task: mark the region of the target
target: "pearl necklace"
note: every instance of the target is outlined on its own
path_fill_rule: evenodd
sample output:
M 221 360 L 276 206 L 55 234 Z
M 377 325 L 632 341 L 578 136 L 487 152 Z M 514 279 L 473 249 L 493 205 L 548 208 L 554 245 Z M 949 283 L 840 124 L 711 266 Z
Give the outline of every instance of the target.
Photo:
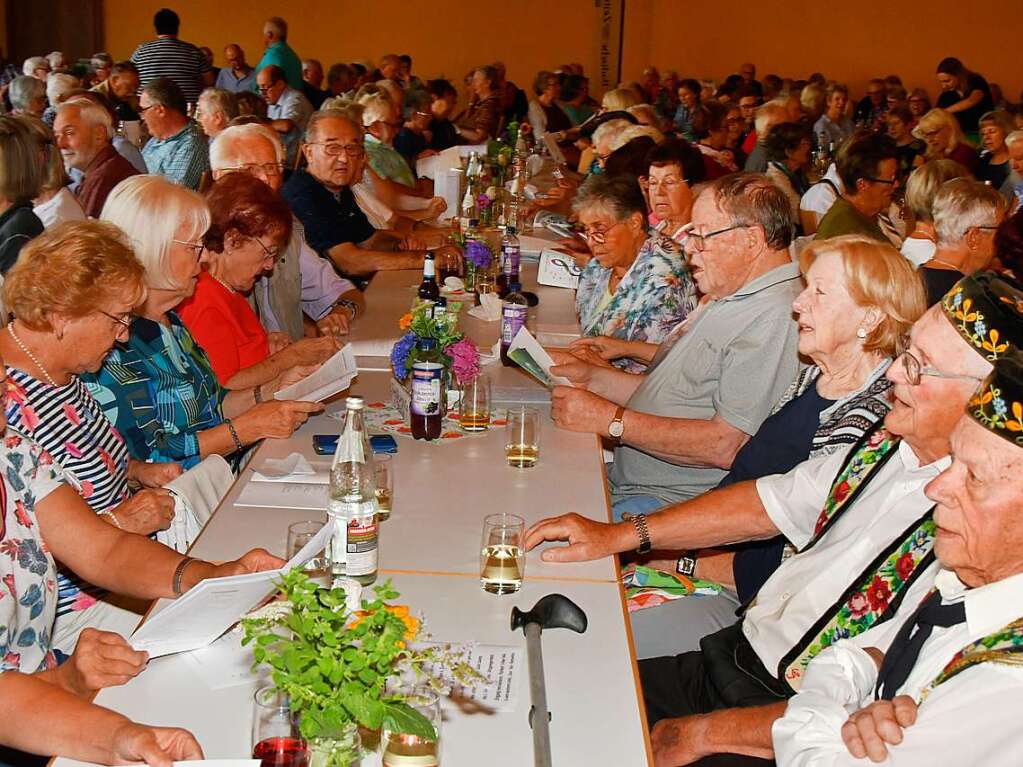
M 228 292 L 233 294 L 237 292 L 236 290 L 223 280 L 219 277 L 215 275 L 208 271 L 208 272 L 213 279 L 224 287 Z
M 7 331 L 21 351 L 29 358 L 42 373 L 46 381 L 54 388 L 58 388 L 58 385 L 46 369 L 35 356 L 26 346 L 17 335 L 13 328 L 13 321 L 7 325 Z

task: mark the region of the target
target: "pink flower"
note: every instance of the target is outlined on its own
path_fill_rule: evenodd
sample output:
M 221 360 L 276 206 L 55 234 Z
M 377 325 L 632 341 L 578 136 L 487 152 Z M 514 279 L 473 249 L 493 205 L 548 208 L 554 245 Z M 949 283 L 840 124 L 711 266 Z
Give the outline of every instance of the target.
M 856 593 L 851 596 L 848 602 L 848 606 L 850 611 L 850 617 L 854 619 L 858 619 L 867 613 L 869 609 L 869 603 L 865 595 L 861 593 Z
M 444 351 L 452 360 L 452 367 L 456 380 L 460 384 L 465 384 L 470 382 L 478 376 L 480 371 L 479 364 L 480 359 L 478 351 L 474 343 L 466 338 L 448 346 Z

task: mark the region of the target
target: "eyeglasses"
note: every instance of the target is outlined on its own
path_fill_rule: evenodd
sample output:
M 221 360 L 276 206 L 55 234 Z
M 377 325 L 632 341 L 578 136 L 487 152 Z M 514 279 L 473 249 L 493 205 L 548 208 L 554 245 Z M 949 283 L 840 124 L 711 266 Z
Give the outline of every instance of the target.
M 607 236 L 612 230 L 623 223 L 620 221 L 615 223 L 603 230 L 593 229 L 584 226 L 581 231 L 582 237 L 591 243 L 600 244 L 605 244 Z
M 204 252 L 205 248 L 204 243 L 200 242 L 195 242 L 185 241 L 174 239 L 171 242 L 182 245 L 194 252 L 196 261 L 200 260 Z
M 915 386 L 920 385 L 922 376 L 927 376 L 952 380 L 959 380 L 979 382 L 985 380 L 981 377 L 945 372 L 929 366 L 925 366 L 908 350 L 902 353 L 899 358 L 902 362 L 904 373 L 909 384 Z
M 252 175 L 257 175 L 278 176 L 282 174 L 283 170 L 282 164 L 278 163 L 269 163 L 263 164 L 251 163 L 230 167 L 222 168 L 221 172 L 243 172 Z
M 706 240 L 737 229 L 747 228 L 751 225 L 734 225 L 729 227 L 703 234 L 699 234 L 690 230 L 686 230 L 686 238 L 685 242 L 686 246 L 697 252 L 704 252 L 706 247 Z
M 135 321 L 135 317 L 131 312 L 127 313 L 123 316 L 119 317 L 102 310 L 97 310 L 98 312 L 111 320 L 119 326 L 118 331 L 118 336 L 123 332 L 130 332 L 131 324 Z
M 662 188 L 667 193 L 671 193 L 684 184 L 689 183 L 684 179 L 663 179 L 659 181 L 648 176 L 647 185 L 651 192 L 655 192 L 658 188 Z
M 984 231 L 996 231 L 1001 227 L 997 226 L 992 226 L 978 225 L 969 228 Z
M 258 237 L 251 238 L 258 244 L 263 251 L 265 258 L 275 262 L 280 256 L 280 250 L 278 249 L 272 250 L 265 245 L 263 243 Z
M 343 153 L 352 158 L 358 158 L 364 156 L 365 152 L 365 147 L 361 144 L 342 144 L 332 141 L 325 141 L 321 142 L 307 142 L 305 146 L 319 146 L 323 147 L 323 151 L 326 155 L 334 157 L 339 156 Z
M 863 179 L 873 182 L 887 185 L 894 186 L 898 184 L 898 178 L 887 179 L 876 177 L 872 177 L 868 176 Z

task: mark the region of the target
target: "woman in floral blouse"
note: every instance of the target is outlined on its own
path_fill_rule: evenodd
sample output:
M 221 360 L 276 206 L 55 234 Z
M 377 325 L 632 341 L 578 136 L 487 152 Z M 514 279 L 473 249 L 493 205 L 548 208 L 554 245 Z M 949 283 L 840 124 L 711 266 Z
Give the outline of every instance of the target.
M 610 336 L 621 339 L 658 343 L 696 307 L 696 291 L 678 245 L 672 240 L 659 234 L 648 236 L 646 203 L 638 182 L 630 177 L 594 176 L 580 188 L 573 207 L 583 226 L 593 257 L 581 275 L 576 297 L 576 306 L 584 336 Z M 629 372 L 639 372 L 646 366 L 628 358 L 619 364 Z

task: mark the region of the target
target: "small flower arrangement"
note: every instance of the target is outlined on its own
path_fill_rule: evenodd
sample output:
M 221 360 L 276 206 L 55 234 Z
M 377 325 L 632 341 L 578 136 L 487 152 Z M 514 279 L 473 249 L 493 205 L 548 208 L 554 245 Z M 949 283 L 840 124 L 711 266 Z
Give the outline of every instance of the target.
M 399 320 L 399 328 L 406 332 L 392 347 L 390 360 L 394 377 L 399 381 L 405 381 L 418 357 L 418 343 L 421 338 L 435 338 L 446 368 L 453 372 L 458 384 L 470 383 L 479 373 L 480 356 L 475 344 L 464 336 L 457 328 L 457 311 L 449 311 L 440 318 L 434 317 L 429 302 L 417 306 Z
M 468 685 L 483 680 L 482 676 L 464 661 L 464 654 L 448 645 L 414 644 L 422 635 L 422 621 L 409 613 L 409 607 L 390 603 L 399 596 L 389 581 L 373 588 L 375 598 L 358 600 L 361 609 L 352 609 L 352 597 L 366 596 L 355 582 L 350 585 L 359 595 L 346 593 L 346 588 L 317 586 L 301 569 L 294 569 L 282 576 L 281 589 L 283 599 L 242 620 L 245 645 L 253 644 L 254 664 L 270 666 L 274 686 L 289 697 L 293 711 L 299 715 L 300 735 L 310 743 L 311 763 L 319 767 L 345 767 L 358 756 L 346 735 L 359 726 L 372 730 L 386 729 L 433 740 L 437 735 L 430 721 L 407 703 L 413 686 L 424 683 L 440 693 L 446 688 L 443 681 L 426 673 L 426 667 L 446 669 L 457 682 Z
M 493 254 L 489 246 L 484 242 L 474 239 L 469 241 L 465 244 L 464 255 L 465 259 L 478 269 L 489 269 L 493 261 Z

